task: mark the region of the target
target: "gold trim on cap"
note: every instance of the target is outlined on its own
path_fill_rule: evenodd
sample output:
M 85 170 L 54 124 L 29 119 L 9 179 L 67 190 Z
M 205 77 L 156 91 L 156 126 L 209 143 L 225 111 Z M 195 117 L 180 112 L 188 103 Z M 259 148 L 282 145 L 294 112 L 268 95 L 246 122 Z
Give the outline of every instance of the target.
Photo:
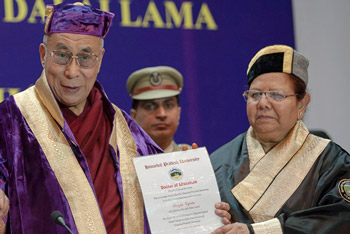
M 44 29 L 45 34 L 46 33 L 48 33 L 47 29 L 52 16 L 53 12 L 54 11 L 53 6 L 47 6 L 45 11 L 46 21 Z
M 84 6 L 84 4 L 80 2 L 76 2 L 74 3 L 73 4 L 73 5 L 80 6 Z
M 262 49 L 253 57 L 248 66 L 247 73 L 248 74 L 251 68 L 260 57 L 264 55 L 278 53 L 284 53 L 283 64 L 283 72 L 286 73 L 291 74 L 292 70 L 293 56 L 294 51 L 291 47 L 283 45 L 272 45 L 274 46 L 269 46 Z

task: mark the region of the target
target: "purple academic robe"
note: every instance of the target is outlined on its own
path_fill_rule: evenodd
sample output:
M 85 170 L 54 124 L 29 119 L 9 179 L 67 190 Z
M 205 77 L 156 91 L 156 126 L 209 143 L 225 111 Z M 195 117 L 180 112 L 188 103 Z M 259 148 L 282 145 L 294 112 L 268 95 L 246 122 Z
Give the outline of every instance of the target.
M 67 224 L 74 233 L 78 233 L 69 205 L 59 184 L 36 138 L 27 124 L 15 102 L 14 97 L 10 97 L 0 104 L 0 187 L 6 194 L 10 201 L 10 209 L 6 222 L 7 222 L 6 233 L 68 233 L 63 227 L 56 224 L 50 220 L 50 214 L 55 210 L 61 211 Z M 132 119 L 129 115 L 122 111 L 137 146 L 137 151 L 139 156 L 147 155 L 161 152 L 161 150 L 153 141 Z M 86 159 L 79 147 L 70 143 L 71 147 L 93 190 L 94 188 Z M 114 161 L 118 169 L 115 178 L 118 184 L 122 205 L 124 200 L 122 192 L 122 179 L 119 170 L 119 154 L 110 146 Z M 115 112 L 109 100 L 104 95 L 103 100 L 105 110 L 113 123 L 114 114 Z M 63 133 L 69 142 L 73 141 L 78 145 L 67 123 L 64 121 Z M 145 212 L 144 215 L 145 233 L 150 233 L 148 224 Z M 97 81 L 96 86 L 104 93 L 101 85 Z

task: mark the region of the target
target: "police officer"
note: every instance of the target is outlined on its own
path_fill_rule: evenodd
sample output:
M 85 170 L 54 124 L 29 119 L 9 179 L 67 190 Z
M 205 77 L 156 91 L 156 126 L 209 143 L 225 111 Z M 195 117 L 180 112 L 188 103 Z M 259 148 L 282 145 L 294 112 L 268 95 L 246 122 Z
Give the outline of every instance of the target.
M 183 85 L 183 77 L 176 69 L 166 66 L 158 66 L 154 67 L 148 67 L 134 72 L 128 77 L 127 84 L 127 90 L 133 101 L 130 113 L 132 117 L 151 137 L 165 152 L 180 151 L 183 144 L 178 145 L 174 141 L 174 134 L 176 133 L 180 120 L 181 108 L 179 105 L 179 95 L 181 92 Z

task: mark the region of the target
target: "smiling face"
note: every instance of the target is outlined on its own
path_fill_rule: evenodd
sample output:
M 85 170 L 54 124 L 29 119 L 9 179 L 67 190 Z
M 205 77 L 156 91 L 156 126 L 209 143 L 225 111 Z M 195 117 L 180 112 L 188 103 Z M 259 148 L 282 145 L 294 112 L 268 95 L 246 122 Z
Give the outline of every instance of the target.
M 256 134 L 259 140 L 266 143 L 276 143 L 282 140 L 293 127 L 298 119 L 302 119 L 301 111 L 303 114 L 311 97 L 307 93 L 302 100 L 298 100 L 296 96 L 290 96 L 280 101 L 273 101 L 263 95 L 259 101 L 255 102 L 247 102 L 247 111 L 248 119 Z M 287 95 L 295 93 L 293 80 L 288 74 L 282 73 L 265 73 L 254 79 L 250 86 L 249 90 L 268 91 L 281 91 Z
M 171 142 L 179 124 L 180 118 L 181 109 L 178 105 L 176 97 L 171 97 L 167 98 L 147 100 L 140 100 L 135 111 L 135 109 L 131 109 L 130 113 L 133 118 L 147 133 L 163 150 L 168 147 Z
M 49 85 L 57 99 L 63 104 L 67 106 L 76 114 L 80 114 L 83 110 L 88 96 L 97 78 L 97 75 L 100 69 L 101 64 L 104 52 L 104 49 L 101 50 L 102 46 L 102 39 L 94 36 L 64 33 L 55 33 L 47 37 L 46 46 L 41 43 L 39 50 L 41 59 Z M 67 65 L 59 65 L 54 63 L 51 55 L 49 54 L 54 50 L 70 51 L 74 56 L 83 53 L 93 53 L 99 56 L 97 63 L 93 68 L 80 68 L 75 58 Z

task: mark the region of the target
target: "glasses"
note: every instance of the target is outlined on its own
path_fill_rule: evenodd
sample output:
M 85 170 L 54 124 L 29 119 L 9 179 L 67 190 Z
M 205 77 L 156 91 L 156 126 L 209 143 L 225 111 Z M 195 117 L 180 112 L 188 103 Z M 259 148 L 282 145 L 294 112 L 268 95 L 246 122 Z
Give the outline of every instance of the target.
M 243 96 L 246 102 L 253 102 L 251 103 L 257 102 L 261 99 L 263 95 L 270 101 L 279 102 L 283 101 L 286 98 L 292 96 L 296 96 L 299 94 L 286 94 L 282 91 L 281 90 L 275 91 L 264 91 L 252 90 L 248 90 L 243 93 Z
M 70 64 L 73 59 L 77 59 L 76 60 L 77 63 L 80 68 L 87 69 L 95 67 L 99 58 L 97 54 L 86 52 L 81 52 L 74 56 L 70 51 L 57 49 L 50 52 L 46 47 L 48 51 L 55 64 L 66 66 L 66 65 Z

